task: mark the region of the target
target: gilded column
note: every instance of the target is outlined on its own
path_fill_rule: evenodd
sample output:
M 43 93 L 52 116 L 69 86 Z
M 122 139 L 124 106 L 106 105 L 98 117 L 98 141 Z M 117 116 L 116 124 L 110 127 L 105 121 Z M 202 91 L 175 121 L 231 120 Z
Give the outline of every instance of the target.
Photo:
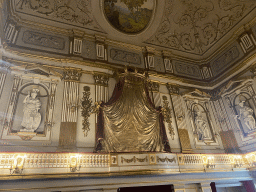
M 62 151 L 66 149 L 70 150 L 74 150 L 76 147 L 76 136 L 77 118 L 78 114 L 79 94 L 79 84 L 81 75 L 81 71 L 80 70 L 72 69 L 69 68 L 64 71 L 64 90 L 62 107 L 61 124 L 60 130 L 59 145 L 59 150 Z

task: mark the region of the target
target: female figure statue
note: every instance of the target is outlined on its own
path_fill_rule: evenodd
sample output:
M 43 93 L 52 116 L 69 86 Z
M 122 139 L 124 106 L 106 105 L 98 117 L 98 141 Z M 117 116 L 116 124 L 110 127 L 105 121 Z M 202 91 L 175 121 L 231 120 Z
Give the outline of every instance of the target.
M 21 131 L 33 132 L 39 127 L 41 120 L 41 115 L 39 112 L 39 108 L 40 110 L 41 103 L 37 97 L 39 90 L 37 89 L 32 89 L 31 93 L 28 93 L 23 102 L 24 103 L 24 107 L 23 112 L 24 112 L 23 119 L 21 126 L 24 128 L 19 131 Z
M 245 101 L 241 101 L 239 104 L 240 108 L 240 113 L 239 118 L 244 121 L 245 125 L 247 126 L 249 130 L 252 130 L 256 128 L 254 116 L 253 118 L 253 109 L 252 109 L 249 107 L 245 105 L 244 104 Z
M 197 128 L 197 132 L 199 137 L 199 140 L 209 139 L 211 138 L 210 136 L 210 132 L 208 123 L 203 117 L 201 113 L 201 111 L 195 111 L 195 123 Z

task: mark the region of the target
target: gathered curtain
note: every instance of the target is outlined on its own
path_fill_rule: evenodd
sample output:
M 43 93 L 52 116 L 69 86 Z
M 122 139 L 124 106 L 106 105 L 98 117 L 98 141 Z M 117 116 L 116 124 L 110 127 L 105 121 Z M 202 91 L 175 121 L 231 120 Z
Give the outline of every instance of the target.
M 147 87 L 145 81 L 139 78 L 131 79 L 133 78 L 123 77 L 116 85 L 115 89 L 111 98 L 108 103 L 101 103 L 100 110 L 98 116 L 96 139 L 97 144 L 96 151 L 117 152 L 127 152 L 150 151 L 160 152 L 165 151 L 170 151 L 169 143 L 167 138 L 160 107 L 156 110 L 149 97 Z

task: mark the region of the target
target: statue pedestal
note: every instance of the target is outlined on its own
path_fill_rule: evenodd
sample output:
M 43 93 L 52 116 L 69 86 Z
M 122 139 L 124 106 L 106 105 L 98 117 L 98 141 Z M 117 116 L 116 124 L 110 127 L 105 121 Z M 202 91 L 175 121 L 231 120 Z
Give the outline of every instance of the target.
M 26 141 L 30 140 L 35 136 L 36 136 L 37 133 L 33 132 L 23 131 L 25 132 L 21 131 L 19 132 L 17 132 L 17 134 L 22 140 L 26 140 Z

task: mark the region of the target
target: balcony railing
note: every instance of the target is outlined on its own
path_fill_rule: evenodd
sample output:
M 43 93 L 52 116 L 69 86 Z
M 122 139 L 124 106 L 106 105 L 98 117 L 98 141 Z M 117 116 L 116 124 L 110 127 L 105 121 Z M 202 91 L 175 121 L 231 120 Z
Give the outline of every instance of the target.
M 14 176 L 26 176 L 33 175 L 33 178 L 52 175 L 58 176 L 58 175 L 79 173 L 79 175 L 84 174 L 96 174 L 100 173 L 105 174 L 122 174 L 126 172 L 138 172 L 142 174 L 153 173 L 170 173 L 193 172 L 210 172 L 252 170 L 256 167 L 256 152 L 241 155 L 225 154 L 186 154 L 164 153 L 110 153 L 106 154 L 96 153 L 20 153 L 0 153 L 0 178 L 4 178 L 7 176 L 13 177 Z

